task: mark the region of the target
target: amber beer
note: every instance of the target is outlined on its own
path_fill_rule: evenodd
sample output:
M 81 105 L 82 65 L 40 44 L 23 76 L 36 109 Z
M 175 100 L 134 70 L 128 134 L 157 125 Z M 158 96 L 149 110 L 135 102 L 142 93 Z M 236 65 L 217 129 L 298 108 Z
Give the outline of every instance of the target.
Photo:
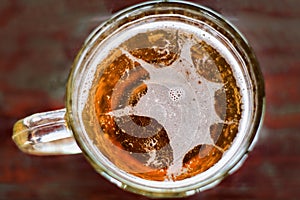
M 160 21 L 143 24 L 125 30 L 106 41 L 107 45 L 100 50 L 105 53 L 98 55 L 95 75 L 88 98 L 83 110 L 83 118 L 87 118 L 91 113 L 95 113 L 95 118 L 85 120 L 94 125 L 85 125 L 94 130 L 89 132 L 99 150 L 113 165 L 126 172 L 143 179 L 159 181 L 173 181 L 187 179 L 208 170 L 216 164 L 230 148 L 238 133 L 245 108 L 244 82 L 240 77 L 238 60 L 232 55 L 227 46 L 203 28 L 171 20 L 169 21 Z

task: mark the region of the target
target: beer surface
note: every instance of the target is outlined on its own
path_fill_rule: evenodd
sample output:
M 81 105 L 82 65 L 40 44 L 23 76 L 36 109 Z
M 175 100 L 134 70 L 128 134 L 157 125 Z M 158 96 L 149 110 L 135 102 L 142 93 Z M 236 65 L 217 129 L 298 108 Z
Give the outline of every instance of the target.
M 193 176 L 205 171 L 216 164 L 230 147 L 237 134 L 242 112 L 242 104 L 240 91 L 230 65 L 218 50 L 203 40 L 191 33 L 175 29 L 151 30 L 137 34 L 125 41 L 117 48 L 111 50 L 108 56 L 98 64 L 98 71 L 99 77 L 96 82 L 94 92 L 91 96 L 100 130 L 94 133 L 95 143 L 101 152 L 116 166 L 126 172 L 144 179 L 160 181 L 171 180 L 182 180 Z

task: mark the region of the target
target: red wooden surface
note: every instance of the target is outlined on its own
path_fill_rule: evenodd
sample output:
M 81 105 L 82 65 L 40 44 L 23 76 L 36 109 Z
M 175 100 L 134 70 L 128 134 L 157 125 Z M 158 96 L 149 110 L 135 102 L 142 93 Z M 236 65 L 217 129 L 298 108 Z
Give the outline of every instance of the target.
M 50 157 L 38 157 L 25 155 L 17 149 L 11 140 L 12 126 L 15 121 L 32 113 L 64 107 L 64 94 L 67 77 L 72 61 L 84 40 L 92 29 L 118 9 L 138 2 L 137 0 L 125 1 L 102 0 L 42 1 L 0 0 L 0 163 L 0 199 L 138 199 L 143 200 L 147 198 L 122 191 L 107 181 L 95 172 L 82 155 Z M 300 199 L 300 62 L 300 0 L 236 0 L 228 1 L 208 0 L 198 2 L 213 8 L 223 14 L 243 32 L 255 50 L 266 81 L 267 104 L 265 121 L 258 144 L 239 171 L 227 178 L 215 188 L 187 198 L 188 200 L 209 199 Z

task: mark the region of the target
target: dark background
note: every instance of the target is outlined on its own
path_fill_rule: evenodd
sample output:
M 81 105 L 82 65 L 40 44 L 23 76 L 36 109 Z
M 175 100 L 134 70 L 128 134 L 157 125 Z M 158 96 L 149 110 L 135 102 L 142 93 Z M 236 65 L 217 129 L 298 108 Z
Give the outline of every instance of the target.
M 85 1 L 77 0 L 0 0 L 0 199 L 131 199 L 145 200 L 147 198 L 122 191 L 96 173 L 82 155 L 47 157 L 38 157 L 26 155 L 19 151 L 11 140 L 12 128 L 15 121 L 36 112 L 51 110 L 64 107 L 65 84 L 72 62 L 83 42 L 93 28 L 106 19 L 114 12 L 124 7 L 139 2 L 134 0 L 126 1 L 102 0 Z M 198 1 L 198 3 L 209 6 L 225 16 L 240 29 L 249 41 L 256 53 L 265 77 L 267 102 L 265 120 L 258 143 L 240 170 L 227 178 L 215 188 L 187 198 L 187 200 L 206 199 L 300 199 L 300 43 L 300 0 L 249 0 L 245 1 L 233 0 L 222 1 L 218 0 Z

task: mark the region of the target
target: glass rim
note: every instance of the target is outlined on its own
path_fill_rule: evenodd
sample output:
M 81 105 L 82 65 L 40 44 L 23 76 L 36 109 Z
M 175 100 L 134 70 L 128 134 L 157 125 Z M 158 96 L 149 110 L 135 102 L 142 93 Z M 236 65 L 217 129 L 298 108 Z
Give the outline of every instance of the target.
M 76 139 L 89 161 L 93 164 L 94 168 L 105 177 L 116 184 L 120 187 L 138 193 L 150 196 L 167 195 L 175 195 L 185 196 L 193 193 L 200 188 L 200 190 L 210 185 L 218 182 L 226 176 L 244 157 L 256 141 L 259 129 L 262 123 L 265 101 L 264 86 L 263 79 L 257 61 L 253 52 L 247 41 L 241 33 L 228 21 L 224 17 L 212 10 L 203 6 L 189 2 L 183 1 L 151 1 L 132 6 L 115 14 L 107 21 L 98 26 L 90 35 L 87 39 L 75 60 L 69 77 L 69 81 L 67 87 L 67 97 L 66 102 L 67 106 L 67 118 Z M 112 25 L 125 16 L 134 13 L 136 15 L 146 10 L 155 8 L 159 4 L 161 9 L 167 9 L 178 4 L 177 8 L 181 9 L 185 6 L 192 11 L 201 13 L 201 17 L 210 17 L 210 20 L 216 20 L 217 26 L 224 25 L 223 29 L 233 35 L 240 49 L 245 51 L 248 61 L 251 66 L 247 66 L 251 77 L 249 77 L 254 85 L 253 89 L 254 93 L 253 99 L 255 106 L 255 110 L 254 114 L 251 118 L 253 123 L 248 126 L 250 133 L 243 151 L 235 151 L 235 160 L 231 162 L 230 167 L 225 164 L 218 168 L 214 166 L 207 170 L 193 177 L 180 181 L 176 181 L 165 187 L 161 187 L 161 180 L 157 186 L 144 185 L 148 182 L 152 183 L 156 181 L 149 181 L 130 175 L 131 179 L 127 180 L 128 174 L 125 172 L 115 173 L 118 167 L 113 171 L 98 161 L 93 152 L 91 152 L 91 146 L 82 137 L 82 132 L 84 128 L 80 123 L 80 117 L 77 112 L 78 107 L 77 96 L 73 95 L 78 93 L 73 91 L 78 89 L 79 85 L 77 78 L 78 74 L 83 70 L 82 66 L 86 59 L 93 50 L 92 48 L 96 45 L 100 36 L 110 29 Z M 214 168 L 215 172 L 208 177 L 199 182 L 199 176 L 210 170 Z M 186 180 L 194 180 L 193 185 L 189 184 L 185 184 Z M 180 182 L 184 183 L 176 186 Z M 217 171 L 223 169 L 220 173 Z M 221 162 L 219 160 L 216 165 Z M 138 12 L 137 10 L 143 8 Z M 230 162 L 229 159 L 226 163 Z

